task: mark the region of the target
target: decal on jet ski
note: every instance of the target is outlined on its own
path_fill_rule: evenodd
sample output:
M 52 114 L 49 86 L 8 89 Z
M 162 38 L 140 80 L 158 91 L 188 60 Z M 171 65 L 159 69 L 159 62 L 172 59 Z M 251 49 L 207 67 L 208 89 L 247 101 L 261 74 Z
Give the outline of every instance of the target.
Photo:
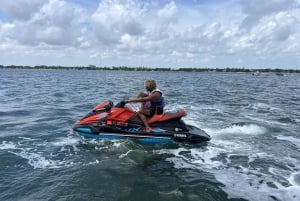
M 108 113 L 103 113 L 99 115 L 98 115 L 97 119 L 107 118 L 109 115 Z
M 176 132 L 181 131 L 183 130 L 180 128 L 175 128 L 175 130 Z
M 136 128 L 132 128 L 128 129 L 128 131 L 137 132 L 141 129 L 138 127 Z
M 127 127 L 128 125 L 128 123 L 127 122 L 115 121 L 108 120 L 107 122 L 106 120 L 106 124 L 108 125 L 121 126 Z
M 186 138 L 188 136 L 186 134 L 180 133 L 176 133 L 175 132 L 174 137 L 182 138 Z
M 128 123 L 124 122 L 116 122 L 116 124 L 114 125 L 121 126 L 128 126 Z

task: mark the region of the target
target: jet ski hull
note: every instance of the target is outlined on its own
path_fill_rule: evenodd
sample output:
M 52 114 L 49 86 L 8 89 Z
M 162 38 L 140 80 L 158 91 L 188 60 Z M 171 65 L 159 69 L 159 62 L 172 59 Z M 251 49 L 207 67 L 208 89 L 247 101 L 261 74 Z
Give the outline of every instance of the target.
M 170 131 L 159 128 L 155 128 L 150 132 L 146 132 L 141 129 L 137 127 L 127 130 L 123 130 L 102 126 L 98 129 L 96 126 L 88 125 L 77 125 L 72 129 L 80 135 L 87 138 L 95 138 L 112 139 L 131 138 L 136 139 L 143 142 L 187 142 L 196 143 L 210 140 L 210 136 L 200 129 L 189 125 L 189 132 L 175 131 Z
M 135 112 L 127 108 L 113 106 L 111 100 L 98 105 L 87 115 L 74 125 L 73 130 L 80 135 L 87 138 L 119 139 L 126 138 L 131 138 L 143 142 L 155 143 L 168 142 L 182 142 L 197 143 L 211 140 L 210 136 L 204 131 L 194 126 L 185 124 L 181 117 L 185 115 L 184 110 L 177 113 L 158 115 L 152 117 L 148 122 L 151 123 L 152 131 L 148 132 L 145 131 L 142 123 Z

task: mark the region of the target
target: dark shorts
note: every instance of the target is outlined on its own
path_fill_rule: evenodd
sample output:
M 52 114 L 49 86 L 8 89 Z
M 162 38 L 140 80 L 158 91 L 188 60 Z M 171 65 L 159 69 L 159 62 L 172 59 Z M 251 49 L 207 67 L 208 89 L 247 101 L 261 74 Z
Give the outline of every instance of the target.
M 153 116 L 155 114 L 163 114 L 163 108 L 159 107 L 155 108 L 151 108 L 150 111 L 150 116 Z

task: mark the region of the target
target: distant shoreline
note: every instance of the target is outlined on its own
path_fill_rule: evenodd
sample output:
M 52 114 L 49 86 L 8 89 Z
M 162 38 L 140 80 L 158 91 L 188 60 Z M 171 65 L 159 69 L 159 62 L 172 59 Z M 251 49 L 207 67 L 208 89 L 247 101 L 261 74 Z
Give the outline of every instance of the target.
M 155 71 L 176 72 L 239 72 L 252 73 L 255 75 L 259 75 L 259 73 L 279 73 L 277 74 L 284 73 L 300 73 L 300 70 L 290 69 L 278 69 L 280 68 L 273 69 L 267 68 L 261 69 L 257 69 L 235 68 L 176 68 L 178 69 L 170 68 L 161 68 L 139 67 L 128 67 L 124 66 L 114 67 L 98 67 L 93 65 L 85 66 L 76 66 L 72 67 L 58 66 L 43 66 L 45 65 L 37 66 L 20 66 L 12 65 L 6 66 L 0 65 L 0 69 L 44 69 L 65 70 L 101 70 L 122 71 Z

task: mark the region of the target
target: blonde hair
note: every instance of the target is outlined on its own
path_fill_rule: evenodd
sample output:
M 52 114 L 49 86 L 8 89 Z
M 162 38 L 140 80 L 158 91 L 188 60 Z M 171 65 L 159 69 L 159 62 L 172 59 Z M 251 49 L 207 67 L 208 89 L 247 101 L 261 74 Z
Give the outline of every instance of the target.
M 155 80 L 145 80 L 144 84 L 147 89 L 151 91 L 155 89 L 156 89 L 156 84 Z

